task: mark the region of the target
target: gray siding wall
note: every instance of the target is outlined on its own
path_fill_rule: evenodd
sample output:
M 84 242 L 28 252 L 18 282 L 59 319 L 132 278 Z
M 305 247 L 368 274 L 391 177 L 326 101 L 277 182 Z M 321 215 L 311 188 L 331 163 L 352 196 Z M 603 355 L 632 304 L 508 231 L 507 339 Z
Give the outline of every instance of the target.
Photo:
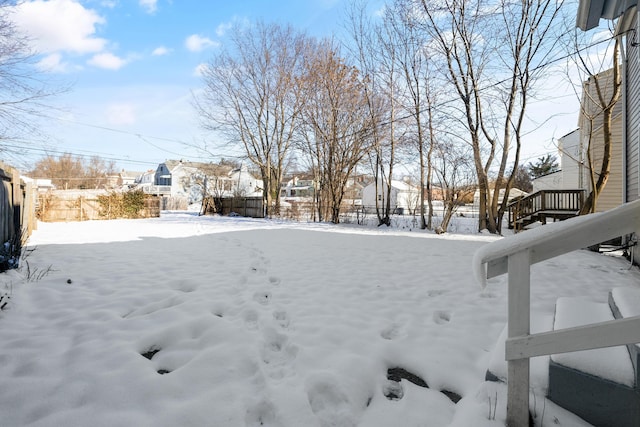
M 635 39 L 632 32 L 628 37 L 627 42 L 627 86 L 626 90 L 627 102 L 627 174 L 627 201 L 632 201 L 640 199 L 640 170 L 639 152 L 640 148 L 640 48 L 632 45 L 631 41 Z M 636 14 L 636 28 L 640 28 L 640 23 L 638 23 L 638 14 Z

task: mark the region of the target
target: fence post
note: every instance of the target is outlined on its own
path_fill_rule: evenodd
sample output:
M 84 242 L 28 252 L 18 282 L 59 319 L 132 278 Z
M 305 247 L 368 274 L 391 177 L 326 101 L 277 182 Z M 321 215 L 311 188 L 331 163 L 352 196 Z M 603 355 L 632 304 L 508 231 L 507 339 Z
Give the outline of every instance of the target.
M 12 237 L 19 234 L 21 230 L 22 226 L 22 209 L 23 205 L 22 196 L 22 192 L 20 182 L 20 174 L 17 169 L 11 168 L 12 174 L 11 182 L 12 186 L 13 222 L 13 229 L 10 234 L 10 237 Z
M 526 249 L 508 256 L 508 338 L 530 335 L 530 250 Z M 507 408 L 507 427 L 518 427 L 528 425 L 529 413 L 529 358 L 508 361 L 508 370 L 507 385 L 508 389 Z

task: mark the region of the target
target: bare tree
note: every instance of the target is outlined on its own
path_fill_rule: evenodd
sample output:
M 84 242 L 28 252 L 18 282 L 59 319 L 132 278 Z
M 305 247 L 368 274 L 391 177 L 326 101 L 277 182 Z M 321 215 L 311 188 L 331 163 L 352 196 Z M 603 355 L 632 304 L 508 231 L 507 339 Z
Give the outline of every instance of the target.
M 437 112 L 437 91 L 434 87 L 434 66 L 430 58 L 428 33 L 421 28 L 419 17 L 414 12 L 414 0 L 395 0 L 385 13 L 385 20 L 393 30 L 394 38 L 394 44 L 398 46 L 398 52 L 397 56 L 400 70 L 404 78 L 405 96 L 402 102 L 404 109 L 413 120 L 413 139 L 417 148 L 420 168 L 420 207 L 421 229 L 432 229 L 433 204 L 432 183 L 433 172 L 432 163 L 432 156 L 435 145 Z M 425 190 L 427 198 L 427 210 L 425 213 Z
M 391 225 L 391 199 L 392 181 L 396 159 L 396 147 L 398 139 L 396 118 L 398 109 L 398 80 L 400 76 L 396 58 L 398 46 L 393 39 L 392 28 L 385 19 L 382 23 L 374 23 L 368 18 L 366 1 L 355 1 L 350 5 L 348 27 L 356 47 L 354 55 L 360 71 L 366 78 L 364 88 L 369 115 L 372 121 L 373 148 L 369 154 L 369 162 L 374 175 L 375 195 L 382 195 L 381 200 L 376 196 L 375 209 L 379 225 Z
M 91 189 L 104 188 L 107 183 L 108 175 L 115 174 L 115 163 L 112 161 L 106 161 L 100 157 L 94 156 L 88 160 L 66 153 L 57 157 L 51 156 L 47 156 L 36 162 L 30 174 L 35 178 L 51 179 L 53 184 L 60 189 Z
M 0 149 L 3 153 L 16 156 L 23 159 L 23 149 L 9 146 L 8 142 L 17 142 L 24 144 L 26 137 L 31 144 L 35 135 L 39 135 L 40 131 L 36 119 L 52 108 L 44 103 L 49 98 L 66 89 L 60 88 L 54 90 L 51 85 L 36 68 L 35 55 L 31 48 L 29 39 L 19 31 L 11 18 L 14 11 L 15 2 L 8 0 L 0 0 Z
M 473 171 L 472 158 L 469 152 L 470 146 L 449 140 L 445 143 L 435 144 L 434 151 L 434 169 L 440 189 L 442 193 L 443 207 L 443 214 L 441 223 L 436 228 L 436 233 L 441 234 L 446 232 L 452 218 L 461 204 L 469 193 L 473 194 L 474 190 L 472 175 Z
M 457 95 L 459 111 L 473 150 L 473 159 L 478 181 L 480 197 L 479 231 L 485 229 L 493 233 L 499 233 L 507 201 L 507 196 L 499 204 L 499 188 L 504 188 L 507 195 L 512 185 L 515 175 L 507 173 L 512 149 L 514 158 L 511 171 L 517 170 L 522 146 L 523 127 L 527 106 L 536 82 L 542 71 L 540 65 L 553 48 L 555 40 L 552 36 L 552 29 L 562 2 L 549 0 L 527 0 L 516 2 L 509 0 L 494 2 L 483 0 L 419 0 L 420 11 L 426 19 L 426 29 L 433 36 L 433 44 L 443 57 L 448 81 Z M 496 170 L 494 188 L 490 187 L 489 172 Z
M 292 144 L 299 117 L 301 100 L 295 86 L 307 43 L 306 36 L 293 30 L 290 26 L 259 23 L 249 26 L 236 26 L 232 32 L 231 40 L 233 51 L 221 51 L 202 71 L 204 90 L 195 98 L 195 105 L 206 129 L 223 132 L 231 143 L 241 143 L 249 160 L 259 169 L 263 183 L 263 196 L 265 203 L 265 214 L 270 217 L 272 204 L 277 214 L 279 210 L 279 191 L 286 163 Z
M 568 49 L 572 54 L 569 62 L 573 64 L 572 71 L 577 74 L 580 83 L 573 86 L 581 90 L 575 94 L 581 98 L 579 123 L 581 143 L 580 158 L 574 160 L 585 166 L 589 183 L 589 192 L 579 214 L 592 213 L 596 211 L 598 199 L 610 178 L 612 157 L 614 116 L 620 113 L 621 106 L 618 102 L 621 96 L 622 80 L 620 57 L 620 37 L 614 37 L 610 29 L 608 41 L 604 46 L 600 43 L 594 44 L 591 36 L 574 29 L 573 36 Z
M 300 91 L 305 100 L 303 112 L 304 124 L 303 135 L 306 142 L 305 151 L 311 162 L 319 187 L 317 193 L 319 220 L 327 219 L 338 224 L 341 206 L 347 182 L 356 167 L 371 147 L 372 131 L 375 121 L 369 113 L 368 102 L 361 76 L 357 69 L 346 64 L 333 42 L 326 40 L 317 44 L 312 54 L 308 55 L 305 62 L 305 72 L 300 82 Z
M 89 160 L 83 162 L 85 181 L 81 186 L 83 188 L 92 188 L 96 189 L 105 188 L 108 184 L 108 176 L 116 173 L 116 166 L 113 160 L 108 161 L 98 156 L 92 156 Z

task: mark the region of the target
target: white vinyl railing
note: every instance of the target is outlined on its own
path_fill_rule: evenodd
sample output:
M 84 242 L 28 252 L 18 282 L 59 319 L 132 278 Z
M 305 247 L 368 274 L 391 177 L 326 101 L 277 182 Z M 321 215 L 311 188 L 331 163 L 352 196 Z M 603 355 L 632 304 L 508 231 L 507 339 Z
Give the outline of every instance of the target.
M 640 199 L 603 213 L 593 214 L 547 225 L 493 242 L 479 249 L 474 256 L 474 268 L 478 279 L 484 284 L 487 279 L 508 273 L 508 334 L 505 346 L 505 358 L 508 362 L 507 379 L 508 396 L 507 401 L 507 425 L 511 427 L 528 426 L 529 408 L 529 358 L 539 356 L 636 343 L 640 343 L 640 316 L 530 335 L 530 266 L 534 264 L 569 252 L 633 233 L 640 234 Z

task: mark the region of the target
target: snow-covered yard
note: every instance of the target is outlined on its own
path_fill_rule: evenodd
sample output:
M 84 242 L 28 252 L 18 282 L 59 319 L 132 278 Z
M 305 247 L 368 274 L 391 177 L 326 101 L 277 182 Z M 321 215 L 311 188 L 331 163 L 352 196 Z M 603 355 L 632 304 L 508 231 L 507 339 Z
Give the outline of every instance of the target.
M 0 276 L 0 293 L 11 293 L 11 302 L 0 314 L 0 425 L 4 427 L 33 426 L 342 426 L 461 426 L 504 426 L 506 399 L 504 384 L 483 381 L 497 340 L 506 323 L 506 277 L 491 281 L 484 290 L 474 281 L 471 262 L 475 250 L 497 237 L 475 234 L 434 235 L 429 233 L 217 217 L 200 217 L 187 213 L 164 213 L 160 219 L 54 223 L 41 223 L 28 244 L 35 248 L 20 269 Z M 608 289 L 615 286 L 640 286 L 640 274 L 622 259 L 580 251 L 532 266 L 532 312 L 552 316 L 557 297 L 582 295 L 595 301 L 606 301 Z M 586 426 L 583 422 L 542 398 L 547 380 L 534 368 L 536 425 Z M 422 378 L 429 388 L 387 378 L 389 368 L 401 368 Z M 33 278 L 51 266 L 51 271 L 38 281 L 26 281 L 27 263 Z M 454 404 L 451 392 L 463 398 Z

